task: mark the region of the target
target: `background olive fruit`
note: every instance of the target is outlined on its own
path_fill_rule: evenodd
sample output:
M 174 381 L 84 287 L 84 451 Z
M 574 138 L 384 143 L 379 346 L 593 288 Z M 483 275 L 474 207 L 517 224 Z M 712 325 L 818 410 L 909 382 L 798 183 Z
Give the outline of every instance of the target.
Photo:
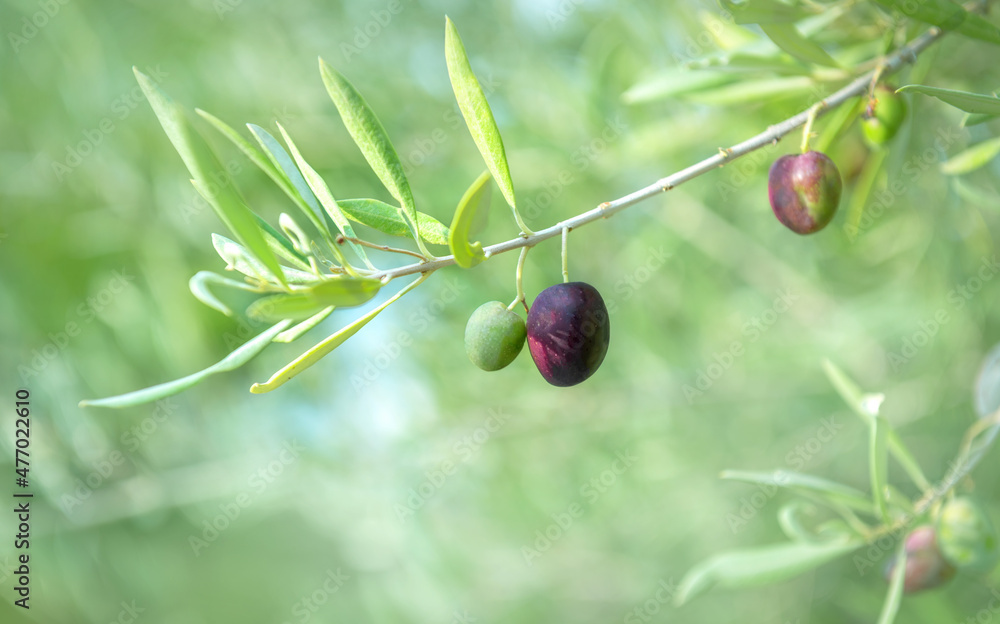
M 468 357 L 475 365 L 484 370 L 491 371 L 502 369 L 513 361 L 522 349 L 526 335 L 525 322 L 516 314 L 499 301 L 492 301 L 482 305 L 473 312 L 467 324 L 465 334 L 465 346 Z
M 538 370 L 549 383 L 556 386 L 572 386 L 580 383 L 592 375 L 603 361 L 609 345 L 610 329 L 607 309 L 601 296 L 594 287 L 582 282 L 570 282 L 551 286 L 540 293 L 531 307 L 527 317 L 527 330 L 529 349 Z
M 867 142 L 873 146 L 880 146 L 891 140 L 896 134 L 904 122 L 907 110 L 905 100 L 891 88 L 880 84 L 875 90 L 875 99 L 867 103 L 865 112 L 862 119 L 862 132 Z
M 842 189 L 842 179 L 833 161 L 823 153 L 811 151 L 803 154 L 784 156 L 775 161 L 769 172 L 768 189 L 770 202 L 775 215 L 782 224 L 799 234 L 815 233 L 825 227 L 832 219 L 838 206 Z
M 939 586 L 954 576 L 955 569 L 943 556 L 938 546 L 934 528 L 929 525 L 922 525 L 914 529 L 906 536 L 904 546 L 906 553 L 904 588 L 904 593 L 914 593 Z M 885 578 L 891 582 L 896 565 L 894 558 L 886 568 Z
M 1000 557 L 997 532 L 985 510 L 974 499 L 967 497 L 957 497 L 944 505 L 941 510 L 937 525 L 939 546 L 945 558 L 952 564 L 958 567 L 975 573 L 984 574 L 990 572 L 997 564 Z

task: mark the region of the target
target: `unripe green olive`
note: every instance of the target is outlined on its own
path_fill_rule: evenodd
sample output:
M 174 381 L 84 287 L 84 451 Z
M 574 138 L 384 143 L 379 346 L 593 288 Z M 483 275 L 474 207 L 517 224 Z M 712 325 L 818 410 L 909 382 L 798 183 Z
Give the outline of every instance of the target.
M 947 560 L 957 567 L 978 574 L 986 574 L 994 568 L 1000 559 L 1000 546 L 997 533 L 986 511 L 971 497 L 958 497 L 943 505 L 937 522 L 939 547 Z
M 884 85 L 879 85 L 875 92 L 875 98 L 867 104 L 862 120 L 862 132 L 868 144 L 877 147 L 889 142 L 896 134 L 905 120 L 907 109 L 905 102 L 893 89 Z
M 491 301 L 484 304 L 474 311 L 467 324 L 465 334 L 465 346 L 468 357 L 478 367 L 487 371 L 495 371 L 504 368 L 515 359 L 523 347 L 526 337 L 525 321 L 499 301 Z

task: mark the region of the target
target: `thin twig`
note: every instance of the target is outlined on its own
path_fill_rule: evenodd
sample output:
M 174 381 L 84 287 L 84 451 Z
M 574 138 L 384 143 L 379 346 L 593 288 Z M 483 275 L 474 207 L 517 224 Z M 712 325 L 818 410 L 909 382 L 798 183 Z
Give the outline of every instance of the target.
M 355 243 L 371 248 L 387 252 L 406 254 L 420 259 L 425 260 L 425 256 L 407 249 L 397 248 L 377 244 L 366 241 L 362 239 L 352 237 L 348 237 L 344 235 L 338 235 L 336 242 L 339 245 L 343 245 L 344 241 L 349 241 Z

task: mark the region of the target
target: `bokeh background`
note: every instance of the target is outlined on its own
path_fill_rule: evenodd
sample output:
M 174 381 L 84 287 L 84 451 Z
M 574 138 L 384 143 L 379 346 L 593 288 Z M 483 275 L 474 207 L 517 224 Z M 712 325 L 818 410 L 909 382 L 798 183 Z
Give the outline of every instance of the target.
M 358 2 L 2 0 L 0 9 L 0 354 L 3 496 L 13 490 L 13 404 L 17 387 L 31 392 L 31 612 L 14 608 L 14 516 L 0 504 L 0 621 L 53 623 L 348 622 L 874 622 L 886 589 L 879 568 L 860 574 L 848 558 L 774 587 L 710 593 L 677 610 L 667 592 L 693 564 L 718 551 L 783 540 L 774 515 L 789 496 L 718 479 L 721 469 L 796 468 L 868 490 L 866 429 L 835 394 L 820 365 L 827 357 L 885 400 L 883 410 L 933 479 L 942 476 L 975 414 L 970 397 L 979 362 L 1000 336 L 995 233 L 1000 231 L 997 160 L 957 183 L 939 171 L 940 162 L 998 131 L 995 123 L 959 129 L 962 114 L 933 99 L 909 99 L 911 118 L 893 143 L 875 192 L 899 182 L 904 191 L 867 200 L 870 218 L 856 237 L 844 231 L 846 208 L 822 234 L 798 238 L 773 220 L 766 198 L 766 171 L 773 159 L 797 148 L 797 136 L 570 236 L 570 276 L 597 286 L 612 309 L 612 345 L 601 371 L 576 389 L 547 387 L 526 354 L 502 372 L 487 375 L 467 362 L 461 338 L 467 316 L 483 301 L 513 299 L 515 253 L 468 270 L 444 269 L 317 366 L 272 394 L 251 396 L 247 389 L 357 313 L 338 312 L 298 344 L 273 346 L 248 365 L 157 405 L 119 411 L 79 409 L 77 401 L 136 389 L 204 368 L 258 330 L 203 307 L 188 291 L 187 279 L 198 270 L 223 270 L 209 237 L 223 227 L 190 186 L 186 172 L 136 85 L 131 66 L 142 68 L 182 105 L 206 109 L 235 126 L 282 122 L 337 197 L 388 197 L 343 128 L 317 72 L 317 55 L 341 69 L 372 103 L 403 157 L 421 209 L 447 223 L 460 193 L 484 169 L 453 102 L 443 56 L 444 14 L 456 21 L 496 114 L 529 224 L 539 228 L 627 193 L 765 129 L 812 102 L 797 89 L 754 100 L 736 95 L 624 103 L 628 88 L 726 44 L 710 34 L 716 4 L 678 1 Z M 949 35 L 896 80 L 985 92 L 1000 84 L 994 47 Z M 961 577 L 937 592 L 905 599 L 899 622 L 964 622 L 988 606 L 999 577 Z M 272 221 L 287 207 L 283 196 L 234 149 L 206 131 L 252 206 Z M 528 256 L 525 283 L 529 298 L 560 279 L 559 245 L 552 240 Z M 869 154 L 855 126 L 829 149 L 846 177 L 845 206 Z M 991 456 L 968 483 L 996 515 L 998 457 Z M 483 239 L 494 243 L 516 234 L 506 209 L 496 209 Z M 864 5 L 837 26 L 878 30 Z M 894 468 L 892 482 L 910 497 L 919 495 Z

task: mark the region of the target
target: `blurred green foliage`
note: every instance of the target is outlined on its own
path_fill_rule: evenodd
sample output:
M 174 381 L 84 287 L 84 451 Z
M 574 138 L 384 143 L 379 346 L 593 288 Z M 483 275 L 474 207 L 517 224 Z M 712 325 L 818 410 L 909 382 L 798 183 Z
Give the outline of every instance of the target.
M 282 123 L 337 196 L 389 199 L 347 135 L 315 69 L 320 55 L 350 78 L 377 112 L 404 160 L 419 209 L 447 223 L 460 194 L 484 169 L 450 92 L 443 53 L 444 13 L 457 23 L 502 132 L 527 224 L 539 228 L 650 183 L 766 128 L 812 103 L 808 91 L 755 103 L 704 104 L 674 100 L 624 105 L 620 94 L 646 77 L 719 49 L 701 17 L 720 12 L 711 2 L 348 2 L 4 0 L 0 8 L 0 260 L 0 368 L 6 381 L 0 473 L 13 479 L 13 391 L 23 385 L 32 393 L 32 610 L 14 609 L 14 514 L 0 512 L 0 621 L 75 622 L 142 622 L 830 622 L 874 621 L 886 589 L 878 568 L 860 575 L 848 558 L 773 588 L 707 595 L 676 612 L 662 597 L 692 564 L 720 550 L 780 540 L 775 514 L 788 494 L 758 497 L 755 487 L 716 478 L 722 469 L 796 468 L 868 490 L 866 428 L 843 404 L 821 371 L 822 358 L 834 360 L 869 390 L 887 393 L 883 410 L 934 480 L 943 474 L 974 414 L 970 393 L 979 360 L 1000 337 L 996 254 L 999 160 L 964 177 L 964 190 L 938 171 L 941 162 L 997 132 L 997 121 L 960 129 L 962 114 L 934 99 L 907 95 L 911 115 L 892 145 L 857 237 L 844 233 L 845 208 L 826 232 L 795 237 L 773 220 L 766 198 L 766 168 L 799 143 L 792 138 L 570 236 L 570 272 L 603 292 L 612 316 L 611 349 L 600 372 L 579 388 L 549 388 L 525 355 L 500 373 L 486 374 L 467 361 L 461 339 L 467 316 L 484 301 L 513 299 L 515 253 L 468 270 L 442 270 L 314 368 L 271 395 L 251 396 L 246 390 L 299 353 L 300 345 L 275 345 L 249 365 L 159 405 L 118 412 L 78 409 L 79 399 L 123 392 L 187 374 L 216 361 L 261 328 L 224 317 L 190 297 L 186 280 L 198 270 L 223 268 L 209 237 L 222 226 L 195 193 L 177 156 L 136 86 L 131 67 L 143 68 L 184 106 L 203 108 L 234 126 Z M 1000 84 L 994 47 L 949 35 L 894 80 L 986 93 Z M 999 575 L 986 578 L 961 577 L 940 591 L 904 600 L 899 622 L 964 621 L 989 605 Z M 253 207 L 275 223 L 286 199 L 232 147 L 206 132 Z M 529 298 L 560 278 L 559 244 L 553 240 L 529 253 L 524 280 Z M 845 176 L 845 206 L 868 154 L 856 125 L 829 150 Z M 974 473 L 975 492 L 997 518 L 1000 459 L 992 455 Z M 489 243 L 517 234 L 501 205 L 482 236 Z M 357 315 L 339 310 L 305 340 L 311 344 Z M 878 32 L 862 6 L 837 26 Z M 833 440 L 817 445 L 817 430 L 834 422 Z M 736 532 L 727 518 L 743 509 L 749 516 Z M 911 496 L 897 469 L 888 477 Z

